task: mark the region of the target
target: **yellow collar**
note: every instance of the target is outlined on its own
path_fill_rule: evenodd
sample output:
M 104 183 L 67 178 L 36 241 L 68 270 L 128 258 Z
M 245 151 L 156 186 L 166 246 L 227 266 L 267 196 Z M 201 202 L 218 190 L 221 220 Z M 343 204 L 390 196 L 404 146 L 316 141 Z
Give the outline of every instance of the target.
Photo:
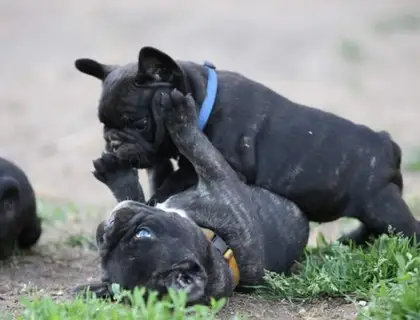
M 221 238 L 211 230 L 206 228 L 201 228 L 204 233 L 208 239 L 215 247 L 215 248 L 223 254 L 224 258 L 228 264 L 233 276 L 235 287 L 239 284 L 240 276 L 240 274 L 238 266 L 232 250 L 227 245 L 223 240 L 222 238 Z

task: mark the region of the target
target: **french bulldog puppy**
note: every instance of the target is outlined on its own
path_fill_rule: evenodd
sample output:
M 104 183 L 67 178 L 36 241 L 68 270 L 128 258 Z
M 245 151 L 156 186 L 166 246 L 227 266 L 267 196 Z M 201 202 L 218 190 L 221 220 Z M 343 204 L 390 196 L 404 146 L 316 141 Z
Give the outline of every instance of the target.
M 104 277 L 102 282 L 79 286 L 74 290 L 79 293 L 88 289 L 100 297 L 112 297 L 111 283 L 116 283 L 129 291 L 137 286 L 156 291 L 165 296 L 169 288 L 187 291 L 189 304 L 208 303 L 211 297 L 218 298 L 230 296 L 235 289 L 245 291 L 246 287 L 262 283 L 265 269 L 280 273 L 287 273 L 296 260 L 300 258 L 307 243 L 309 234 L 309 223 L 306 217 L 295 204 L 262 188 L 246 185 L 197 126 L 195 102 L 190 95 L 185 96 L 175 89 L 169 94 L 161 94 L 157 108 L 162 116 L 170 138 L 178 150 L 192 165 L 198 176 L 198 182 L 195 186 L 172 196 L 163 203 L 152 206 L 145 204 L 138 178 L 137 171 L 111 153 L 104 153 L 100 159 L 94 161 L 96 178 L 106 184 L 119 202 L 107 220 L 99 224 L 96 235 Z
M 15 247 L 26 249 L 35 244 L 38 240 L 41 234 L 41 223 L 40 219 L 37 215 L 35 197 L 32 187 L 25 173 L 17 166 L 13 163 L 3 158 L 0 158 L 0 260 L 6 259 L 12 255 Z
M 401 158 L 401 149 L 385 131 L 377 132 L 327 112 L 293 102 L 266 87 L 235 72 L 215 70 L 211 66 L 175 60 L 165 53 L 153 47 L 144 47 L 140 50 L 137 63 L 122 65 L 108 65 L 89 59 L 79 59 L 75 62 L 77 69 L 102 81 L 102 90 L 98 111 L 99 120 L 103 123 L 107 150 L 114 152 L 121 160 L 128 160 L 138 168 L 147 168 L 150 174 L 153 195 L 149 203 L 162 202 L 172 195 L 197 183 L 197 176 L 190 163 L 178 151 L 164 126 L 158 103 L 160 94 L 176 88 L 185 93 L 190 93 L 194 99 L 196 108 L 200 113 L 209 93 L 211 69 L 216 73 L 217 85 L 216 97 L 203 131 L 211 142 L 222 154 L 230 165 L 247 184 L 257 186 L 294 201 L 312 222 L 328 222 L 343 217 L 356 218 L 362 223 L 360 227 L 342 238 L 343 242 L 363 243 L 371 236 L 387 233 L 390 229 L 409 237 L 415 235 L 420 239 L 420 223 L 415 219 L 402 198 L 403 180 L 400 168 Z M 169 159 L 177 159 L 179 169 L 174 172 Z

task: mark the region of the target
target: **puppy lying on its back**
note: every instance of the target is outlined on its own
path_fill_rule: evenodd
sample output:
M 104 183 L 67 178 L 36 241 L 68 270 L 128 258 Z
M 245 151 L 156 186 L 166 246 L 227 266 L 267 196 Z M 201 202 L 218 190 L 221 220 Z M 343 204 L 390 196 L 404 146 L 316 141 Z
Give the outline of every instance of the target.
M 34 192 L 30 183 L 24 172 L 14 164 L 4 158 L 0 158 L 0 259 L 7 259 L 12 253 L 15 245 L 21 248 L 27 248 L 35 244 L 38 240 L 41 234 L 41 223 L 36 211 L 36 204 Z
M 169 288 L 183 289 L 188 293 L 188 303 L 208 303 L 211 296 L 217 298 L 230 296 L 236 287 L 240 288 L 261 283 L 265 269 L 280 273 L 288 271 L 295 261 L 299 259 L 307 243 L 309 232 L 309 221 L 295 204 L 264 189 L 247 185 L 240 180 L 235 172 L 197 126 L 197 118 L 194 102 L 190 96 L 186 97 L 176 90 L 169 95 L 163 95 L 159 104 L 167 130 L 179 152 L 191 162 L 198 176 L 198 184 L 183 192 L 174 195 L 164 202 L 153 207 L 145 204 L 136 170 L 122 163 L 114 154 L 106 153 L 94 163 L 96 171 L 95 176 L 109 187 L 120 203 L 114 208 L 110 217 L 97 227 L 97 238 L 104 277 L 102 283 L 83 285 L 75 289 L 77 293 L 89 287 L 99 297 L 113 296 L 110 288 L 112 283 L 120 284 L 124 289 L 132 289 L 136 286 L 142 286 L 165 294 Z

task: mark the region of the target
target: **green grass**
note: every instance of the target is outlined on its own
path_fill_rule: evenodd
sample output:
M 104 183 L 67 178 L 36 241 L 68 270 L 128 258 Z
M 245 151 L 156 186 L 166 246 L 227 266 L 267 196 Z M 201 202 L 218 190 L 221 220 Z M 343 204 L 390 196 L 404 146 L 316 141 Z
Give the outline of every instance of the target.
M 48 297 L 32 300 L 24 299 L 23 303 L 27 309 L 17 318 L 21 320 L 40 319 L 50 320 L 81 319 L 103 320 L 114 319 L 133 319 L 168 320 L 188 320 L 215 319 L 218 311 L 226 304 L 224 299 L 217 301 L 213 300 L 210 306 L 200 306 L 186 307 L 187 296 L 184 292 L 175 293 L 172 289 L 165 300 L 158 301 L 156 292 L 150 293 L 146 300 L 144 296 L 146 290 L 136 288 L 133 293 L 123 291 L 119 292 L 118 286 L 114 286 L 113 290 L 117 293 L 116 298 L 116 302 L 112 303 L 108 301 L 96 299 L 92 294 L 86 298 L 77 298 L 72 301 L 57 303 Z M 130 307 L 127 303 L 123 304 L 122 301 L 129 302 Z
M 403 272 L 392 282 L 382 281 L 371 290 L 371 299 L 369 304 L 359 312 L 359 319 L 420 319 L 420 276 L 419 271 L 417 268 L 409 272 Z
M 102 208 L 89 206 L 85 206 L 82 208 L 77 207 L 77 206 L 70 202 L 58 204 L 45 199 L 39 199 L 37 202 L 37 208 L 40 216 L 44 224 L 48 227 L 56 227 L 62 225 L 66 225 L 69 223 L 78 223 L 83 222 L 87 219 L 98 219 L 98 216 L 102 214 L 105 209 L 105 212 L 109 211 L 109 208 Z
M 297 272 L 289 277 L 268 272 L 266 274 L 266 285 L 259 288 L 259 294 L 268 297 L 302 301 L 315 300 L 325 297 L 342 297 L 352 301 L 357 305 L 359 300 L 368 302 L 366 307 L 359 307 L 359 319 L 420 319 L 420 273 L 420 250 L 411 245 L 407 238 L 383 235 L 372 244 L 365 248 L 344 246 L 337 243 L 326 245 L 322 240 L 317 248 L 308 248 L 305 253 L 305 257 Z
M 97 248 L 94 237 L 92 236 L 88 236 L 84 234 L 80 233 L 82 234 L 75 234 L 69 235 L 65 243 L 71 247 L 79 247 L 90 250 L 97 250 Z
M 66 203 L 58 205 L 47 200 L 41 199 L 37 201 L 37 208 L 43 224 L 47 228 L 54 229 L 61 241 L 64 240 L 64 244 L 73 247 L 78 247 L 89 250 L 96 250 L 96 242 L 94 238 L 96 225 L 101 221 L 101 216 L 110 209 L 106 209 L 95 207 L 87 207 L 79 208 L 71 203 Z

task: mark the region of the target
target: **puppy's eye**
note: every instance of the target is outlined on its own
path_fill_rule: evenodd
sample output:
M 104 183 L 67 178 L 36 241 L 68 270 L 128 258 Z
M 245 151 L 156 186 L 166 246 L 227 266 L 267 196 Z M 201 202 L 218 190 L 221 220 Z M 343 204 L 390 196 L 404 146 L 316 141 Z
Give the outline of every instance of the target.
M 153 234 L 151 230 L 147 228 L 140 228 L 142 229 L 138 229 L 135 235 L 135 238 L 140 239 L 152 238 L 153 236 Z

